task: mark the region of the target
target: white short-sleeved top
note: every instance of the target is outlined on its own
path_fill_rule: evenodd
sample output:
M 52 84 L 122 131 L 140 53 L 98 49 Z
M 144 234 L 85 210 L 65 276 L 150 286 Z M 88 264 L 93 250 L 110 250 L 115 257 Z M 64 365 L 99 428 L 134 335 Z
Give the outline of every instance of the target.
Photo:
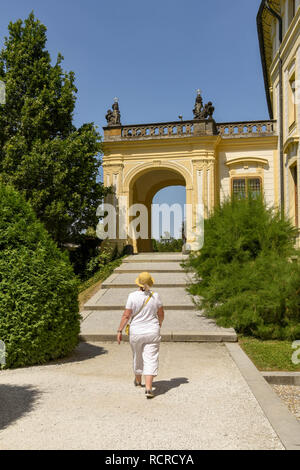
M 128 299 L 126 305 L 126 309 L 132 310 L 132 314 L 133 318 L 130 327 L 130 333 L 138 335 L 143 334 L 155 333 L 159 334 L 160 330 L 157 314 L 158 309 L 163 306 L 159 294 L 154 292 L 152 296 L 148 302 L 141 311 L 141 312 L 137 314 L 148 297 L 149 293 L 139 290 L 129 294 Z

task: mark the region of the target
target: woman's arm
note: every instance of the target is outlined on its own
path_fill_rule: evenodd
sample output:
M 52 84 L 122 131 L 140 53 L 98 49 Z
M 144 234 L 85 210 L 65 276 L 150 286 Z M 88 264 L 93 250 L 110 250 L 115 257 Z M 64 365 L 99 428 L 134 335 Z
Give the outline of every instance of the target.
M 158 310 L 157 317 L 158 315 L 159 323 L 160 327 L 161 327 L 164 320 L 164 311 L 163 307 L 160 307 Z
M 124 328 L 130 319 L 130 318 L 132 314 L 132 310 L 130 309 L 126 309 L 123 314 L 118 331 L 118 336 L 117 338 L 119 345 L 122 339 L 122 332 Z

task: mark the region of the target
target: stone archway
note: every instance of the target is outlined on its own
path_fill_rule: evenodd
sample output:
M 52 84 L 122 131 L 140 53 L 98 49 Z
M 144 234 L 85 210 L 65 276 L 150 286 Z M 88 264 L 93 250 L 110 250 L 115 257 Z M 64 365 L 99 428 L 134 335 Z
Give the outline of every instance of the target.
M 199 250 L 204 239 L 199 236 L 203 227 L 203 219 L 209 217 L 215 206 L 231 195 L 232 179 L 237 176 L 244 178 L 253 173 L 248 163 L 254 164 L 266 182 L 264 186 L 266 199 L 273 205 L 278 201 L 277 168 L 275 163 L 277 158 L 276 152 L 278 140 L 274 121 L 261 121 L 216 123 L 213 118 L 214 107 L 210 101 L 205 106 L 199 89 L 193 111 L 194 116 L 191 120 L 129 125 L 121 125 L 118 102 L 114 103 L 113 110 L 106 113 L 107 125 L 104 129 L 103 154 L 103 180 L 104 186 L 115 188 L 114 207 L 123 215 L 120 232 L 130 226 L 128 210 L 133 203 L 142 203 L 150 207 L 154 194 L 161 189 L 173 185 L 184 185 L 186 189 L 186 249 Z M 120 248 L 131 242 L 127 232 L 115 240 L 112 236 L 110 240 Z M 151 246 L 148 241 L 144 243 L 135 243 L 135 252 L 148 250 Z M 258 159 L 258 155 L 262 155 L 267 164 L 264 169 Z M 151 211 L 149 211 L 149 227 L 151 227 Z M 275 182 L 275 189 L 271 188 Z M 237 161 L 240 167 L 236 168 Z
M 144 169 L 140 171 L 132 177 L 128 185 L 129 201 L 129 207 L 138 204 L 142 204 L 147 208 L 148 218 L 148 238 L 146 239 L 139 238 L 130 240 L 134 248 L 134 252 L 148 252 L 152 251 L 152 243 L 151 239 L 152 231 L 152 213 L 151 208 L 153 199 L 157 192 L 164 188 L 172 186 L 187 186 L 187 182 L 183 172 L 171 167 L 153 167 Z M 129 224 L 133 218 L 129 217 Z

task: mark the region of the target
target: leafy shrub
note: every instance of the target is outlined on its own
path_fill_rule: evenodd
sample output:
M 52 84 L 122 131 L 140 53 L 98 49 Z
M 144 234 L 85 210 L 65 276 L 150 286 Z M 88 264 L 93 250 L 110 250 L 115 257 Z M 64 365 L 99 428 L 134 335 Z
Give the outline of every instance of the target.
M 117 268 L 122 264 L 124 257 L 120 257 L 100 268 L 93 276 L 81 283 L 80 287 L 79 288 L 79 292 L 81 293 L 92 286 L 93 286 L 100 281 L 103 281 L 107 279 L 114 271 Z
M 189 286 L 189 292 L 201 298 L 197 303 L 207 316 L 216 319 L 218 326 L 233 327 L 240 333 L 266 339 L 295 339 L 300 336 L 300 264 L 289 262 L 289 256 L 298 254 L 294 247 L 295 230 L 289 221 L 282 219 L 277 211 L 267 208 L 261 199 L 251 199 L 226 201 L 221 207 L 217 208 L 211 218 L 205 221 L 205 244 L 200 252 L 192 254 L 185 265 L 186 269 L 194 272 L 196 276 L 195 282 Z
M 97 255 L 89 260 L 86 266 L 84 273 L 83 279 L 86 280 L 92 277 L 96 273 L 108 264 L 115 260 L 119 258 L 119 255 L 117 247 L 114 248 L 109 246 L 104 246 Z
M 183 240 L 179 239 L 178 240 L 173 238 L 166 240 L 165 240 L 161 237 L 160 241 L 155 240 L 152 240 L 153 251 L 156 252 L 182 252 L 183 244 Z
M 66 253 L 61 252 L 52 240 L 43 225 L 37 219 L 31 207 L 19 193 L 11 187 L 0 184 L 0 339 L 5 342 L 7 354 L 7 367 L 20 367 L 45 363 L 50 360 L 65 356 L 77 346 L 80 327 L 80 317 L 78 311 L 78 283 L 71 266 Z
M 87 232 L 76 239 L 78 245 L 75 250 L 69 252 L 69 257 L 75 273 L 79 276 L 81 281 L 84 281 L 90 278 L 100 269 L 108 263 L 115 260 L 120 256 L 117 247 L 113 247 L 102 245 L 103 241 L 97 238 L 95 231 L 90 228 Z

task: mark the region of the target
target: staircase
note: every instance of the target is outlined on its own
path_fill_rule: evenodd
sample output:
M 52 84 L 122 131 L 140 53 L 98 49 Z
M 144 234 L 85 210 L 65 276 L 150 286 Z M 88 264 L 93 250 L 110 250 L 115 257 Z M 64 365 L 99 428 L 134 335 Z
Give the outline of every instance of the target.
M 143 253 L 127 257 L 108 279 L 102 283 L 101 289 L 85 304 L 82 314 L 83 319 L 81 327 L 81 341 L 91 342 L 106 341 L 116 341 L 116 334 L 126 302 L 129 293 L 137 289 L 135 280 L 140 272 L 149 271 L 155 280 L 154 290 L 160 294 L 165 309 L 165 320 L 161 330 L 162 342 L 237 342 L 237 335 L 233 329 L 219 328 L 214 321 L 203 316 L 200 311 L 196 309 L 191 297 L 186 291 L 186 286 L 190 281 L 190 275 L 185 273 L 180 264 L 188 257 L 180 253 Z M 125 334 L 123 339 L 128 340 Z

